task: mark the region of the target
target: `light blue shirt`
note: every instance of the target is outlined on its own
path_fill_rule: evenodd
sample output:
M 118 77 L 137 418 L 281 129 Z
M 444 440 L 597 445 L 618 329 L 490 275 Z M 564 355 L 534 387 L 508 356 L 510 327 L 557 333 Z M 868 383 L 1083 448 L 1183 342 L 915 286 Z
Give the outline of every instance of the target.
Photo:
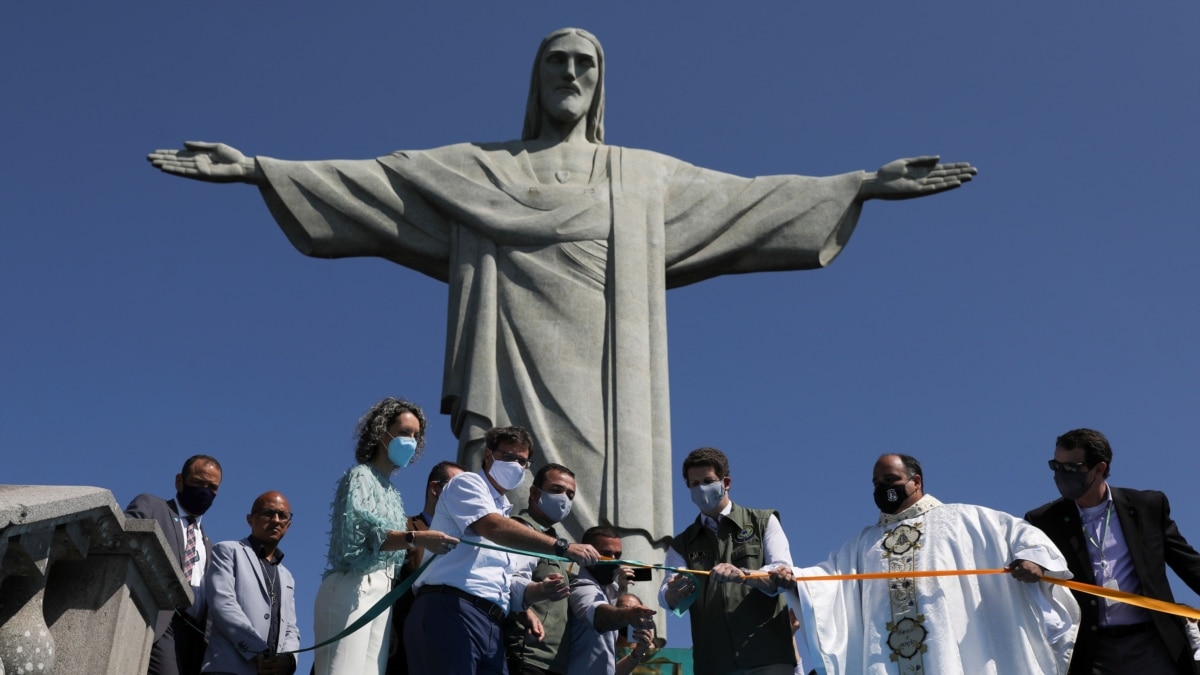
M 1141 588 L 1112 497 L 1111 489 L 1108 489 L 1106 501 L 1094 507 L 1078 507 L 1083 525 L 1084 535 L 1093 568 L 1096 584 L 1103 586 L 1115 580 L 1117 587 L 1120 591 L 1141 594 Z M 1100 619 L 1100 625 L 1105 626 L 1133 624 L 1152 620 L 1148 611 L 1129 604 L 1101 600 L 1103 609 Z
M 600 632 L 594 628 L 597 607 L 614 604 L 618 594 L 616 582 L 603 588 L 587 569 L 583 568 L 570 582 L 568 633 L 570 659 L 568 671 L 572 675 L 607 675 L 614 672 L 616 662 L 615 647 L 616 630 Z
M 367 462 L 350 468 L 338 482 L 331 508 L 330 542 L 324 576 L 334 572 L 353 572 L 366 574 L 385 569 L 390 574 L 403 563 L 406 554 L 405 550 L 385 551 L 381 549 L 390 531 L 406 531 L 406 521 L 400 494 L 391 483 L 389 477 Z
M 414 585 L 417 592 L 425 585 L 448 585 L 494 603 L 507 612 L 510 606 L 510 596 L 515 596 L 514 609 L 523 609 L 523 593 L 530 580 L 515 576 L 521 557 L 490 549 L 464 544 L 457 545 L 450 553 L 436 557 Z M 439 499 L 431 529 L 465 540 L 494 544 L 480 535 L 470 526 L 491 513 L 507 517 L 513 506 L 504 495 L 496 491 L 483 473 L 460 473 L 447 483 Z

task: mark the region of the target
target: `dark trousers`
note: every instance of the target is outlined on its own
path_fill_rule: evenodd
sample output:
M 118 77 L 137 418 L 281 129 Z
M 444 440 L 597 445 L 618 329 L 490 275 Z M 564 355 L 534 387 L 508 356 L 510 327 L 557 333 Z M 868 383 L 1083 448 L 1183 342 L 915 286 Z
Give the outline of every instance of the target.
M 176 614 L 162 635 L 152 644 L 147 675 L 199 675 L 202 666 L 206 642 L 203 634 L 192 625 L 203 625 L 203 621 L 190 618 L 186 619 Z
M 482 674 L 507 675 L 505 653 L 500 624 L 462 598 L 446 594 L 429 593 L 417 595 L 405 625 L 404 633 L 410 673 L 437 673 L 469 675 Z
M 1152 629 L 1144 631 L 1119 637 L 1106 637 L 1098 641 L 1094 650 L 1094 656 L 1091 673 L 1095 675 L 1190 675 L 1194 672 L 1188 651 L 1189 660 L 1186 664 L 1174 662 L 1158 633 Z

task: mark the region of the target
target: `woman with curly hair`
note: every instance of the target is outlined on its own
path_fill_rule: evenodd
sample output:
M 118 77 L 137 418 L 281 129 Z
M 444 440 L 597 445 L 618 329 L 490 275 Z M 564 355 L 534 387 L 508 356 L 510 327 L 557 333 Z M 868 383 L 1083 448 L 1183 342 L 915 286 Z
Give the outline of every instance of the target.
M 314 637 L 318 643 L 340 633 L 387 594 L 407 552 L 418 546 L 436 554 L 448 553 L 459 540 L 437 531 L 406 531 L 402 498 L 389 479 L 391 472 L 418 459 L 425 444 L 426 419 L 421 409 L 409 401 L 388 397 L 375 404 L 360 419 L 355 430 L 355 464 L 339 479 L 331 511 L 330 543 L 324 576 L 316 597 L 314 615 Z M 391 615 L 390 607 L 366 626 L 339 641 L 316 650 L 314 668 L 315 675 L 358 675 L 384 672 Z

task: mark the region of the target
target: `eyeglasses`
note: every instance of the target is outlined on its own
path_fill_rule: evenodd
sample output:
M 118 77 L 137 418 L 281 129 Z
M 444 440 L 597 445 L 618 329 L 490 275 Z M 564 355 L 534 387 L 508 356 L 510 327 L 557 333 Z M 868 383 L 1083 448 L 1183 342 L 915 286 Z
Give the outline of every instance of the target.
M 502 451 L 493 450 L 493 456 L 497 461 L 510 462 L 514 462 L 523 467 L 527 467 L 530 461 L 528 458 Z
M 285 511 L 272 509 L 261 509 L 254 512 L 255 515 L 266 519 L 277 519 L 285 523 L 290 522 L 293 516 L 293 513 Z
M 1049 460 L 1048 465 L 1051 470 L 1055 472 L 1073 473 L 1082 472 L 1087 472 L 1091 468 L 1084 462 L 1060 462 L 1053 460 Z

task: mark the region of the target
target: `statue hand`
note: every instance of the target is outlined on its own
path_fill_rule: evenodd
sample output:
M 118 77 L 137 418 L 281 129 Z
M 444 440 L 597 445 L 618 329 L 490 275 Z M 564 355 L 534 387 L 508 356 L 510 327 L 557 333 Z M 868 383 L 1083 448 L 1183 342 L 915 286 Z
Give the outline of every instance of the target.
M 861 199 L 873 199 L 900 200 L 930 195 L 959 187 L 973 178 L 978 171 L 967 162 L 938 164 L 939 156 L 923 156 L 896 160 L 886 164 L 864 182 L 859 193 Z
M 211 182 L 240 182 L 259 183 L 263 179 L 256 161 L 252 158 L 248 158 L 235 148 L 222 143 L 186 141 L 184 150 L 156 150 L 148 155 L 147 159 L 157 168 L 171 174 Z

